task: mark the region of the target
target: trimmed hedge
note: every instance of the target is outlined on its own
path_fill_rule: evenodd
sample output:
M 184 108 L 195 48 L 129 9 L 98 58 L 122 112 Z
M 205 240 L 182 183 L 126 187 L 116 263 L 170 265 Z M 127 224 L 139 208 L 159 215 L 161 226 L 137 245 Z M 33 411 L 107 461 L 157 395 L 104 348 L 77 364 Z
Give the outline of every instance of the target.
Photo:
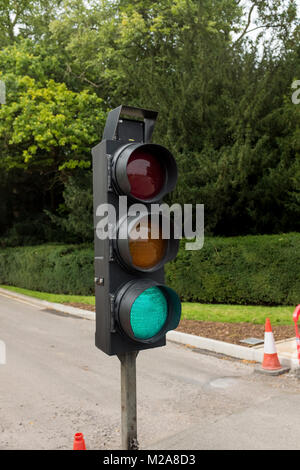
M 300 303 L 300 234 L 295 233 L 280 235 L 273 235 L 251 236 L 228 238 L 206 238 L 203 249 L 195 252 L 185 251 L 182 244 L 176 260 L 169 265 L 167 275 L 169 285 L 175 289 L 184 301 L 192 301 L 206 303 L 242 304 L 263 305 L 295 305 Z
M 177 259 L 168 265 L 166 271 L 166 279 L 169 285 L 175 289 L 184 301 L 190 301 L 206 303 L 269 305 L 295 305 L 300 303 L 300 234 L 271 235 L 225 238 L 216 238 L 206 237 L 203 250 L 197 251 L 185 251 L 183 241 Z M 0 249 L 0 284 L 12 285 L 29 289 L 60 294 L 89 295 L 94 293 L 93 248 L 89 245 L 44 245 L 40 246 Z
M 0 250 L 0 283 L 49 293 L 83 295 L 91 295 L 94 293 L 93 252 L 93 248 L 89 245 L 44 245 L 29 247 L 8 248 Z

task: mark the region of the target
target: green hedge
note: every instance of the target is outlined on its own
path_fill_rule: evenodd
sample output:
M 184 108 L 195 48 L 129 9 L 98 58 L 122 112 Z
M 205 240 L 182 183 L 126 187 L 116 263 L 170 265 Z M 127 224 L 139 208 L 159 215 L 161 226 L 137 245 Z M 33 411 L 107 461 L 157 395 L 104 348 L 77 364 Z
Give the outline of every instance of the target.
M 204 248 L 198 252 L 185 251 L 182 245 L 176 260 L 169 265 L 167 276 L 169 284 L 178 292 L 183 300 L 207 303 L 268 305 L 292 305 L 300 303 L 300 234 L 291 233 L 283 235 L 269 235 L 226 238 L 206 238 Z
M 52 245 L 50 244 L 31 247 L 5 248 L 0 250 L 0 283 L 45 292 L 61 294 L 88 295 L 94 293 L 94 288 L 93 281 L 94 277 L 93 270 L 93 251 L 90 245 Z
M 270 235 L 227 238 L 206 238 L 204 248 L 199 251 L 185 251 L 183 241 L 177 259 L 166 267 L 166 276 L 168 284 L 176 290 L 184 301 L 210 303 L 268 305 L 294 305 L 300 303 L 300 234 L 288 234 L 286 235 Z M 54 293 L 81 295 L 93 294 L 93 248 L 89 245 L 43 245 L 41 246 L 0 249 L 0 283 L 36 290 Z

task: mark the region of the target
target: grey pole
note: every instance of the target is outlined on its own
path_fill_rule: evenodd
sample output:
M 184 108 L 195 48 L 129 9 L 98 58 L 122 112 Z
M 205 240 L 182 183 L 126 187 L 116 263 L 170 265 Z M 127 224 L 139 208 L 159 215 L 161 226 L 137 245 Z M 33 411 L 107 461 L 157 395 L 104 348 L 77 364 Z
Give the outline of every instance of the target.
M 138 352 L 130 352 L 118 355 L 121 365 L 121 428 L 122 450 L 138 450 L 137 431 L 137 411 L 136 388 L 136 359 Z

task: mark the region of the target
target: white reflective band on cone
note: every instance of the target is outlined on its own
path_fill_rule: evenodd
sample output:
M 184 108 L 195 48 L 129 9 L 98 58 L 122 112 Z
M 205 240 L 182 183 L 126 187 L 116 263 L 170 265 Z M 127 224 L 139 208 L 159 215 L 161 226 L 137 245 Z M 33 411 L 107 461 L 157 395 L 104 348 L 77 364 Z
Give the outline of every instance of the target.
M 265 332 L 264 339 L 264 353 L 269 354 L 274 354 L 277 352 L 276 349 L 273 332 Z

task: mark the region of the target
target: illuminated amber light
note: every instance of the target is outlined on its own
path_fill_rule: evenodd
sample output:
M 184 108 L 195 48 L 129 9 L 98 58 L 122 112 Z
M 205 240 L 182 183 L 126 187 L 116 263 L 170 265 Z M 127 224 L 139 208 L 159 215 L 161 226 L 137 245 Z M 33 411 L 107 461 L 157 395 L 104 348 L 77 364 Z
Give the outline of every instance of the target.
M 148 233 L 148 237 L 146 238 L 131 239 L 129 235 L 129 247 L 132 259 L 133 264 L 137 267 L 144 269 L 149 269 L 157 265 L 163 258 L 165 254 L 166 246 L 166 241 L 162 239 L 161 229 L 159 229 L 159 238 L 155 239 L 151 238 L 151 226 L 150 222 L 146 221 Z M 138 231 L 138 225 L 134 229 Z

